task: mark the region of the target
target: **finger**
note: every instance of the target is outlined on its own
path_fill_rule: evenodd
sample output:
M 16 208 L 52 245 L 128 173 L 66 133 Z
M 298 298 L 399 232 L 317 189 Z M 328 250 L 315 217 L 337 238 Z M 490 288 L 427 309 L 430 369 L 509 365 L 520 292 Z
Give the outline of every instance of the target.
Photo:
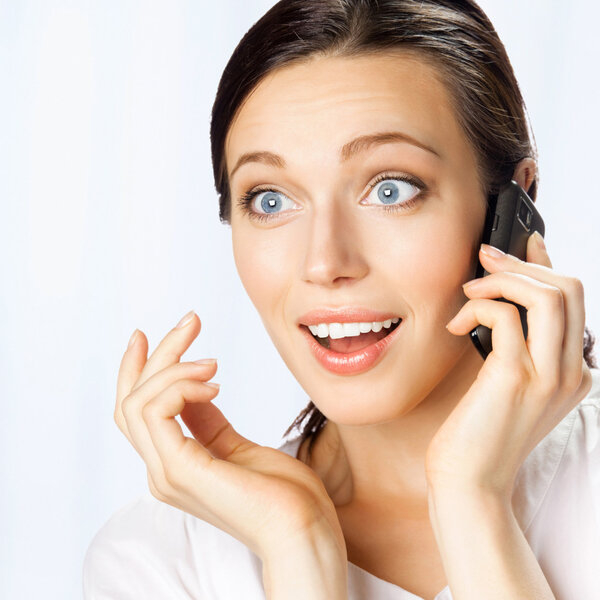
M 136 330 L 121 361 L 117 383 L 117 395 L 114 413 L 114 419 L 120 430 L 132 441 L 128 431 L 128 427 L 122 413 L 122 401 L 133 390 L 139 387 L 157 371 L 162 369 L 169 365 L 179 361 L 182 354 L 189 346 L 199 331 L 199 320 L 193 311 L 183 317 L 176 327 L 169 332 L 147 360 L 148 342 L 146 337 L 140 330 Z
M 585 321 L 585 308 L 584 289 L 581 281 L 572 277 L 563 277 L 560 286 L 565 302 L 565 317 L 566 323 L 563 344 L 563 358 L 561 373 L 567 386 L 577 388 L 577 381 L 585 376 L 585 368 L 583 358 L 583 352 Z M 543 237 L 536 231 L 528 240 L 527 261 L 550 266 L 551 264 Z
M 177 441 L 176 433 L 182 431 L 174 416 L 181 413 L 182 419 L 198 443 L 215 458 L 235 461 L 235 453 L 246 447 L 253 447 L 258 445 L 237 432 L 218 408 L 210 402 L 219 390 L 213 393 L 211 387 L 195 387 L 192 380 L 180 379 L 168 386 L 142 408 L 141 412 L 145 427 L 157 451 L 161 453 L 156 444 L 163 442 L 163 452 L 176 451 L 176 447 L 169 444 L 170 440 L 173 444 Z M 168 437 L 169 429 L 161 426 L 164 421 L 171 430 L 171 437 Z M 154 420 L 148 421 L 148 415 L 155 415 Z M 164 454 L 163 461 L 168 457 Z M 161 437 L 164 432 L 165 438 Z M 190 393 L 189 398 L 186 392 Z
M 185 457 L 179 457 L 173 465 L 166 464 L 160 455 L 154 442 L 145 420 L 148 405 L 152 405 L 158 396 L 164 397 L 165 391 L 171 391 L 183 385 L 181 382 L 192 382 L 204 387 L 203 391 L 205 396 L 212 399 L 219 391 L 203 382 L 190 379 L 178 379 L 165 388 L 155 397 L 128 413 L 127 405 L 129 398 L 125 402 L 125 413 L 128 418 L 128 426 L 136 449 L 144 461 L 148 471 L 148 477 L 153 483 L 154 488 L 167 489 L 169 480 L 168 472 L 181 466 L 181 462 Z M 181 447 L 189 439 L 184 436 L 180 426 L 173 417 L 167 427 L 171 427 L 169 434 L 179 441 Z
M 543 254 L 547 254 L 547 250 L 540 247 L 533 250 L 534 236 L 530 236 L 528 247 L 529 257 L 545 264 L 537 264 L 523 261 L 509 254 L 496 258 L 488 256 L 480 251 L 480 259 L 484 267 L 488 272 L 507 271 L 524 274 L 560 289 L 563 295 L 564 313 L 563 360 L 561 371 L 569 374 L 574 372 L 580 375 L 583 349 L 585 322 L 584 289 L 580 280 L 557 273 L 548 266 L 550 262 L 549 258 L 544 259 Z
M 116 400 L 113 418 L 119 428 L 131 441 L 127 425 L 122 412 L 122 403 L 124 398 L 130 393 L 142 370 L 145 363 L 148 349 L 148 342 L 144 333 L 140 330 L 136 329 L 122 358 L 118 372 Z
M 185 379 L 178 379 L 144 405 L 141 412 L 143 422 L 148 432 L 151 441 L 163 466 L 171 468 L 189 460 L 188 464 L 198 464 L 202 467 L 206 467 L 214 459 L 207 450 L 193 438 L 187 438 L 175 418 L 183 409 L 186 402 L 207 402 L 215 398 L 219 390 L 200 381 Z
M 239 434 L 232 426 L 217 406 L 212 403 L 186 403 L 181 413 L 181 418 L 197 441 L 210 451 L 215 458 L 237 462 L 236 453 L 244 447 L 257 445 L 255 443 Z
M 463 335 L 468 333 L 477 325 L 481 324 L 491 329 L 492 335 L 492 355 L 510 364 L 523 364 L 529 369 L 532 365 L 530 356 L 526 346 L 518 310 L 514 305 L 495 300 L 476 298 L 468 301 L 451 321 L 446 326 L 451 332 L 457 335 Z
M 209 404 L 219 391 L 204 382 L 182 379 L 174 383 L 145 405 L 142 411 L 143 418 L 164 470 L 184 463 L 194 467 L 207 468 L 215 458 L 224 461 L 243 448 L 258 445 L 237 433 L 219 410 L 213 405 L 213 410 L 208 409 Z M 183 411 L 186 405 L 191 403 L 202 405 L 208 418 L 201 423 L 196 421 L 196 434 L 201 426 L 200 439 L 205 440 L 206 446 L 193 439 L 185 437 L 175 417 Z
M 152 493 L 160 500 L 170 502 L 159 490 L 169 490 L 166 472 L 166 468 L 159 455 L 153 442 L 143 417 L 143 408 L 151 400 L 178 381 L 186 377 L 197 380 L 206 381 L 216 374 L 217 364 L 216 359 L 214 362 L 201 364 L 193 363 L 178 363 L 157 373 L 150 378 L 141 386 L 129 394 L 122 402 L 122 409 L 123 417 L 127 425 L 128 438 L 145 463 L 147 468 L 149 486 Z M 182 437 L 181 428 L 173 419 Z
M 143 417 L 159 460 L 163 469 L 163 475 L 153 476 L 154 486 L 165 498 L 175 498 L 174 505 L 181 505 L 178 499 L 188 495 L 194 499 L 194 515 L 206 515 L 205 519 L 234 535 L 245 523 L 234 522 L 232 527 L 232 515 L 240 515 L 240 490 L 251 488 L 256 475 L 255 470 L 239 466 L 236 460 L 221 460 L 214 456 L 198 441 L 184 436 L 175 416 L 183 412 L 185 405 L 209 405 L 219 391 L 200 381 L 181 379 L 169 386 L 144 406 Z M 218 439 L 223 431 L 230 432 L 227 439 L 235 441 L 226 453 L 234 457 L 242 439 L 244 447 L 258 445 L 238 434 L 227 421 L 225 428 L 219 419 L 210 420 L 202 435 L 205 439 Z M 197 504 L 200 493 L 202 505 Z M 241 456 L 239 463 L 244 463 Z
M 183 354 L 189 347 L 200 331 L 201 327 L 201 322 L 197 315 L 191 310 L 175 327 L 168 332 L 155 349 L 146 362 L 133 389 L 139 387 L 153 375 L 159 371 L 169 366 L 178 362 Z
M 531 356 L 536 373 L 547 381 L 559 379 L 560 373 L 565 322 L 562 292 L 558 288 L 519 273 L 499 271 L 482 278 L 476 279 L 474 283 L 465 287 L 464 292 L 469 298 L 487 298 L 494 299 L 502 297 L 524 306 L 527 310 L 527 325 L 528 331 L 526 345 Z
M 149 401 L 178 380 L 186 378 L 207 381 L 215 375 L 217 368 L 216 360 L 213 364 L 177 363 L 155 374 L 124 398 L 121 404 L 121 413 L 127 428 L 129 440 L 146 463 L 156 464 L 158 459 L 145 423 L 142 417 L 142 409 Z
M 527 242 L 526 259 L 527 262 L 546 266 L 552 268 L 552 264 L 545 246 L 544 238 L 537 231 L 530 235 Z

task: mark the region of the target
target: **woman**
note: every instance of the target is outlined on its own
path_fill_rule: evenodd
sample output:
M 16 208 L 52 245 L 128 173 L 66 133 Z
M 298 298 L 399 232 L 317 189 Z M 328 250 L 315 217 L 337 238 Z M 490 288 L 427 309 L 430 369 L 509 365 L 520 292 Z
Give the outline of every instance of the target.
M 260 446 L 238 434 L 214 404 L 216 360 L 183 363 L 178 360 L 201 330 L 198 316 L 189 312 L 147 359 L 148 339 L 136 330 L 119 369 L 115 421 L 146 462 L 150 495 L 116 513 L 97 535 L 86 556 L 84 582 L 87 598 L 421 598 L 425 599 L 516 598 L 592 598 L 600 595 L 596 574 L 600 550 L 597 515 L 600 510 L 600 380 L 585 322 L 583 285 L 576 278 L 555 272 L 540 235 L 530 235 L 525 262 L 480 245 L 488 195 L 512 178 L 536 199 L 537 166 L 525 119 L 524 104 L 505 50 L 487 17 L 472 0 L 283 0 L 270 9 L 245 35 L 224 70 L 213 109 L 210 140 L 221 221 L 231 225 L 235 262 L 244 286 L 282 358 L 312 400 L 288 430 L 307 421 L 301 434 L 277 449 Z M 492 328 L 493 350 L 484 362 L 467 335 L 479 323 Z M 498 297 L 526 306 L 529 332 L 525 341 L 516 308 Z M 492 274 L 472 285 L 478 261 Z M 196 439 L 186 438 L 174 418 L 179 413 Z

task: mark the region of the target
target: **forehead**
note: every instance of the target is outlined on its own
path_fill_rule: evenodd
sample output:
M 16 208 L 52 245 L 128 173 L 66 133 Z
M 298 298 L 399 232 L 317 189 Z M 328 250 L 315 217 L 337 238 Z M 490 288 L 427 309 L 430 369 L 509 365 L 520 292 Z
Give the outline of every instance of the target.
M 282 67 L 268 74 L 244 101 L 230 127 L 226 138 L 225 151 L 229 173 L 236 159 L 245 152 L 265 150 L 291 155 L 295 152 L 322 154 L 323 161 L 354 135 L 392 130 L 401 131 L 436 149 L 443 158 L 462 151 L 463 157 L 471 151 L 457 121 L 448 92 L 434 66 L 411 53 L 404 51 L 384 54 L 361 55 L 354 57 L 320 57 Z

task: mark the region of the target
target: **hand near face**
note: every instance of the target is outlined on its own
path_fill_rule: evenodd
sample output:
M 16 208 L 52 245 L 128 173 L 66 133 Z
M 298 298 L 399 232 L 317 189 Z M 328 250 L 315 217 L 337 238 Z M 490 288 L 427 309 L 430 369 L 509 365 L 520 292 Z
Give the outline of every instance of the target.
M 490 275 L 476 280 L 475 285 L 465 287 L 464 293 L 470 298 L 447 327 L 453 335 L 466 335 L 477 325 L 482 324 L 492 329 L 492 349 L 472 385 L 434 436 L 426 454 L 426 474 L 431 485 L 485 489 L 510 501 L 517 473 L 524 460 L 534 448 L 588 393 L 592 383 L 590 370 L 583 358 L 583 339 L 585 322 L 584 291 L 579 279 L 555 273 L 545 248 L 531 235 L 528 241 L 526 262 L 507 254 L 493 258 L 480 251 L 480 261 Z M 495 300 L 500 297 L 513 301 L 527 308 L 528 337 L 525 341 L 517 307 Z
M 148 341 L 141 331 L 124 355 L 119 370 L 114 418 L 118 426 L 146 463 L 149 487 L 156 498 L 210 523 L 234 536 L 263 559 L 275 553 L 285 551 L 284 544 L 293 544 L 314 532 L 331 536 L 342 555 L 345 551 L 345 543 L 334 506 L 318 476 L 304 463 L 276 449 L 260 446 L 237 433 L 222 413 L 212 402 L 219 390 L 206 383 L 216 374 L 216 360 L 205 364 L 178 361 L 200 330 L 200 321 L 193 313 L 190 322 L 170 330 L 147 360 Z M 186 437 L 175 418 L 179 414 L 195 439 Z

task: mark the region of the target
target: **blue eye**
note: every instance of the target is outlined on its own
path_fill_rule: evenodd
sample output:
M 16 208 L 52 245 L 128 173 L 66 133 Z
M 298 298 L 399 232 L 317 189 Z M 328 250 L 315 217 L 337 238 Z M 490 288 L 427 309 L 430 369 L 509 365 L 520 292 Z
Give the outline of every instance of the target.
M 259 189 L 254 191 L 246 193 L 239 199 L 238 204 L 251 218 L 255 218 L 259 220 L 268 220 L 271 215 L 276 215 L 283 212 L 288 208 L 292 208 L 294 204 L 289 198 L 280 192 L 270 189 L 263 190 Z
M 375 199 L 374 205 L 380 204 L 390 209 L 405 209 L 413 206 L 416 202 L 415 198 L 425 186 L 415 179 L 408 176 L 398 176 L 396 177 L 385 174 L 379 176 L 371 186 L 371 190 L 367 198 Z M 409 189 L 410 185 L 418 190 L 417 194 L 413 193 L 411 194 Z
M 377 177 L 370 187 L 370 191 L 367 198 L 373 196 L 376 201 L 373 205 L 382 207 L 387 211 L 407 210 L 416 204 L 424 195 L 426 187 L 419 179 L 408 175 L 392 175 L 388 173 L 383 173 Z M 276 218 L 280 214 L 294 210 L 295 203 L 281 192 L 270 188 L 260 188 L 245 193 L 237 201 L 238 205 L 249 218 L 261 221 L 266 221 Z M 407 192 L 407 186 L 401 185 L 401 182 L 408 184 L 419 191 L 411 196 Z
M 258 204 L 263 212 L 269 214 L 280 212 L 280 210 L 285 203 L 280 198 L 287 198 L 280 193 L 270 190 L 258 193 L 255 200 L 259 200 Z

